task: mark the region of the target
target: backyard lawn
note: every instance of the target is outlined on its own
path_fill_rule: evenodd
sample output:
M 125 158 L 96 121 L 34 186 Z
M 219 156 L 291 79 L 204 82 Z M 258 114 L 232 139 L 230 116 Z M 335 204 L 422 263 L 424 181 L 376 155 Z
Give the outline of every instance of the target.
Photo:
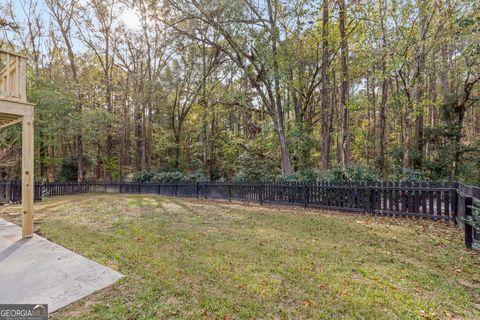
M 81 300 L 51 315 L 52 319 L 315 319 L 480 319 L 480 256 L 464 249 L 461 231 L 442 222 L 433 222 L 283 207 L 260 207 L 254 205 L 141 195 L 89 195 L 49 198 L 35 205 L 37 233 L 76 252 L 121 272 L 126 276 L 113 286 Z M 16 223 L 20 222 L 20 206 L 0 208 L 1 217 Z

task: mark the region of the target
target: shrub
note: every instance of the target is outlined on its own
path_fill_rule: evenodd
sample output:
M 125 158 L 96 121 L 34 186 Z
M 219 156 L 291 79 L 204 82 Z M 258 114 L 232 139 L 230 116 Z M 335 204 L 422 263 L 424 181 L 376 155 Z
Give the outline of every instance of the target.
M 144 170 L 128 175 L 125 180 L 128 182 L 165 182 L 163 183 L 173 182 L 188 181 L 195 182 L 208 181 L 208 178 L 204 174 L 200 172 L 190 173 L 185 174 L 179 171 L 155 172 Z
M 372 169 L 370 167 L 358 165 L 349 165 L 344 168 L 339 166 L 335 166 L 328 170 L 326 174 L 322 177 L 322 181 L 334 183 L 355 182 L 380 182 L 380 176 Z
M 427 174 L 425 172 L 418 170 L 406 168 L 401 168 L 398 173 L 394 174 L 390 176 L 390 180 L 404 182 L 421 182 L 430 181 Z
M 472 211 L 472 215 L 465 219 L 465 222 L 470 224 L 473 228 L 477 230 L 477 232 L 480 232 L 480 208 L 478 203 L 477 203 L 472 206 L 471 207 Z M 480 241 L 475 241 L 472 245 L 472 249 L 480 251 Z
M 276 177 L 275 181 L 280 182 L 299 182 L 310 183 L 320 181 L 322 176 L 320 172 L 316 170 L 312 169 L 305 169 L 296 172 L 290 175 L 280 175 Z
M 154 182 L 175 182 L 182 181 L 184 180 L 184 176 L 182 172 L 178 171 L 173 171 L 171 172 L 163 172 L 155 173 L 151 181 Z
M 152 179 L 154 175 L 154 173 L 150 171 L 146 170 L 141 171 L 137 172 L 127 175 L 127 176 L 125 180 L 128 182 L 150 182 Z
M 266 159 L 259 159 L 258 157 L 252 156 L 246 152 L 245 152 L 237 158 L 236 165 L 237 170 L 237 174 L 234 176 L 234 180 L 240 182 L 268 181 L 274 180 L 276 175 L 278 172 L 278 167 L 273 161 Z
M 78 176 L 77 162 L 76 158 L 67 158 L 62 161 L 61 165 L 61 169 L 59 175 L 56 179 L 60 182 L 67 182 L 76 181 Z

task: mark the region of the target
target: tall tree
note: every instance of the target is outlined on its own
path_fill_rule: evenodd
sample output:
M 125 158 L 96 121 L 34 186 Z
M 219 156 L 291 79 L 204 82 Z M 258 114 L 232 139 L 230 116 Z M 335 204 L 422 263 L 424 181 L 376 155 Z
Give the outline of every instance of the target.
M 321 99 L 321 109 L 322 117 L 321 124 L 321 135 L 322 139 L 321 146 L 321 164 L 320 166 L 321 170 L 326 171 L 329 165 L 330 147 L 331 138 L 329 117 L 330 112 L 329 83 L 329 73 L 328 75 L 329 61 L 328 59 L 329 55 L 329 0 L 324 0 L 322 7 L 322 55 L 321 76 L 322 80 Z
M 341 155 L 341 162 L 344 167 L 350 162 L 350 148 L 349 119 L 349 111 L 347 101 L 349 92 L 348 73 L 348 64 L 347 60 L 348 56 L 348 43 L 346 33 L 346 7 L 345 0 L 339 0 L 339 23 L 341 42 L 341 83 L 340 104 L 342 108 L 342 132 Z
M 280 15 L 285 12 L 278 1 L 267 0 L 263 8 L 253 1 L 240 2 L 234 1 L 226 2 L 219 6 L 221 10 L 197 3 L 192 3 L 169 0 L 171 10 L 176 10 L 175 19 L 169 23 L 176 31 L 199 41 L 204 41 L 209 45 L 223 51 L 245 73 L 250 83 L 258 95 L 261 102 L 265 107 L 268 113 L 272 118 L 280 149 L 281 168 L 284 174 L 292 174 L 292 168 L 285 130 L 284 113 L 280 91 L 279 51 L 280 41 Z M 216 31 L 222 38 L 215 42 L 210 38 L 198 38 L 195 26 L 185 26 L 179 22 L 192 21 L 196 23 L 203 22 Z M 261 13 L 266 6 L 267 15 Z M 243 6 L 240 10 L 237 6 Z
M 65 46 L 67 53 L 70 69 L 72 76 L 77 114 L 78 117 L 81 118 L 82 109 L 81 94 L 81 84 L 79 80 L 77 63 L 73 48 L 72 36 L 73 28 L 73 22 L 78 16 L 78 1 L 46 0 L 46 4 L 59 30 Z M 77 172 L 77 178 L 78 182 L 82 182 L 84 178 L 83 176 L 84 168 L 83 162 L 84 158 L 83 149 L 83 144 L 82 127 L 77 127 L 78 132 L 75 137 L 76 141 Z

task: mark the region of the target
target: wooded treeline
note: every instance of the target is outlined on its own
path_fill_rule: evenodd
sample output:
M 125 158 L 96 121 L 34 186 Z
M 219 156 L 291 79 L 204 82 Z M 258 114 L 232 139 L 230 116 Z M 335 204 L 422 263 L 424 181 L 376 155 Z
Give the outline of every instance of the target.
M 480 183 L 479 149 L 480 145 L 480 3 L 474 0 L 326 0 L 322 1 L 280 0 L 149 0 L 20 0 L 8 2 L 0 7 L 1 46 L 26 53 L 30 56 L 28 92 L 30 101 L 36 104 L 36 175 L 48 180 L 68 180 L 125 179 L 130 173 L 180 171 L 197 178 L 250 180 L 272 179 L 279 175 L 302 178 L 335 167 L 355 166 L 386 179 L 459 179 L 474 183 Z M 2 131 L 0 145 L 1 175 L 14 178 L 18 171 L 18 141 L 14 138 L 19 127 Z

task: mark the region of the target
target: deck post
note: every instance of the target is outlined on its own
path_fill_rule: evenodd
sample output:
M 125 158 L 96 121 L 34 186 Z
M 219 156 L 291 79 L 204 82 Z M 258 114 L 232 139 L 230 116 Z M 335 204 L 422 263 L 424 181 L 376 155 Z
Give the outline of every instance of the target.
M 22 122 L 22 209 L 23 213 L 22 218 L 22 238 L 29 238 L 33 236 L 33 214 L 34 192 L 34 144 L 33 115 L 24 116 Z

